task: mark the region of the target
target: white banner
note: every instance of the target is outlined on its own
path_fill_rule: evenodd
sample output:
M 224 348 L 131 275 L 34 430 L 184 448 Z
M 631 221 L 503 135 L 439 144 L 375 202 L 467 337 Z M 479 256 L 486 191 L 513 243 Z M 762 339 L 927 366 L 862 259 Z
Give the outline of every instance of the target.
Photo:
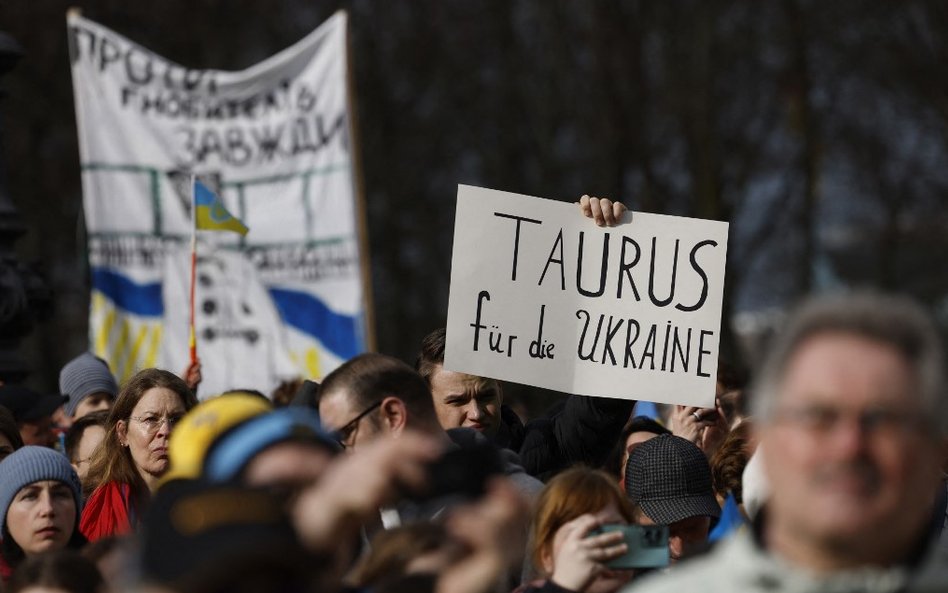
M 181 373 L 188 363 L 188 277 L 191 224 L 189 176 L 196 173 L 219 193 L 227 209 L 251 228 L 246 237 L 226 232 L 199 231 L 196 295 L 198 352 L 203 365 L 202 397 L 233 388 L 272 389 L 280 380 L 300 376 L 318 379 L 365 348 L 362 277 L 347 105 L 346 14 L 339 12 L 303 40 L 265 61 L 241 72 L 189 69 L 169 61 L 98 24 L 73 14 L 68 19 L 92 285 L 90 336 L 93 351 L 107 360 L 121 381 L 143 367 L 157 366 Z
M 727 223 L 636 212 L 626 214 L 622 225 L 601 229 L 578 212 L 577 205 L 462 185 L 458 190 L 447 329 L 445 365 L 447 369 L 553 389 L 568 393 L 712 407 L 714 402 L 728 227 Z

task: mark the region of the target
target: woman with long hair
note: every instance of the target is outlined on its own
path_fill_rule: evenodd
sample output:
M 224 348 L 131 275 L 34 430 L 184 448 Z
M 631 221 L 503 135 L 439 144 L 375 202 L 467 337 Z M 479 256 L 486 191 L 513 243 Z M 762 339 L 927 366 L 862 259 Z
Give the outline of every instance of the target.
M 84 490 L 89 496 L 81 517 L 80 530 L 91 542 L 103 537 L 128 533 L 136 527 L 149 500 L 169 466 L 168 441 L 175 424 L 197 403 L 195 396 L 182 379 L 167 371 L 156 369 L 145 369 L 134 375 L 122 389 L 110 412 L 106 425 L 106 435 L 94 453 L 84 483 Z

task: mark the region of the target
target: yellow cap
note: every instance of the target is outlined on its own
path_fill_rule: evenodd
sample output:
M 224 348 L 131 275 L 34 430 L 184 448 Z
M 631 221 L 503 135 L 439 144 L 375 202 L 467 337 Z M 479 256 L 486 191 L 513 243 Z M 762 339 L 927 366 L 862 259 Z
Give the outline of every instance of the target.
M 175 427 L 170 438 L 168 449 L 170 467 L 161 480 L 162 484 L 175 479 L 196 479 L 201 475 L 206 453 L 214 441 L 229 429 L 251 418 L 273 410 L 270 402 L 256 395 L 237 392 L 232 392 L 203 402 L 187 413 Z

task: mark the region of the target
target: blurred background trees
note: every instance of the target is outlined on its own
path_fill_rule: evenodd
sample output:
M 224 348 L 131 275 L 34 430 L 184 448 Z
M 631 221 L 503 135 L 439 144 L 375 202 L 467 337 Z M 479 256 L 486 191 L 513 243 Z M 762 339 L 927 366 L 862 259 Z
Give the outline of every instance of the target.
M 948 240 L 948 6 L 942 2 L 688 0 L 675 2 L 532 0 L 414 0 L 410 1 L 200 0 L 144 3 L 115 0 L 75 1 L 84 14 L 175 61 L 198 68 L 243 69 L 297 41 L 340 7 L 349 11 L 369 227 L 379 350 L 411 361 L 422 336 L 445 322 L 456 184 L 464 183 L 572 201 L 584 193 L 620 199 L 633 209 L 724 220 L 731 222 L 723 351 L 752 365 L 759 341 L 785 307 L 806 294 L 846 286 L 874 286 L 911 293 L 934 309 L 943 328 L 948 325 L 948 279 L 942 259 Z M 88 284 L 82 227 L 79 164 L 65 28 L 66 2 L 10 2 L 0 6 L 0 26 L 25 46 L 27 57 L 7 79 L 3 131 L 11 194 L 32 231 L 18 245 L 25 259 L 38 261 L 53 292 L 55 310 L 30 341 L 28 353 L 37 368 L 31 383 L 53 390 L 60 365 L 86 347 Z

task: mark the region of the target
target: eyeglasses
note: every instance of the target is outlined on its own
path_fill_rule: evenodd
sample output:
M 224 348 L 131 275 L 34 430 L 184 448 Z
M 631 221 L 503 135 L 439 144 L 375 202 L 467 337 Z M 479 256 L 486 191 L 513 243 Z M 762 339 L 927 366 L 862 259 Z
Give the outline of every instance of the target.
M 779 409 L 775 415 L 775 421 L 790 424 L 819 436 L 828 434 L 838 427 L 842 422 L 854 416 L 861 431 L 870 436 L 893 437 L 907 435 L 916 430 L 926 428 L 926 419 L 920 412 L 885 408 L 873 408 L 855 411 L 850 411 L 830 406 L 816 405 Z
M 144 416 L 136 417 L 131 417 L 131 419 L 139 423 L 148 434 L 155 434 L 166 421 L 169 429 L 173 429 L 178 422 L 183 418 L 184 414 L 178 414 L 162 416 L 149 414 Z
M 380 400 L 367 408 L 351 420 L 345 424 L 335 432 L 337 441 L 344 450 L 350 446 L 349 442 L 359 425 L 362 419 L 381 405 L 382 401 Z

